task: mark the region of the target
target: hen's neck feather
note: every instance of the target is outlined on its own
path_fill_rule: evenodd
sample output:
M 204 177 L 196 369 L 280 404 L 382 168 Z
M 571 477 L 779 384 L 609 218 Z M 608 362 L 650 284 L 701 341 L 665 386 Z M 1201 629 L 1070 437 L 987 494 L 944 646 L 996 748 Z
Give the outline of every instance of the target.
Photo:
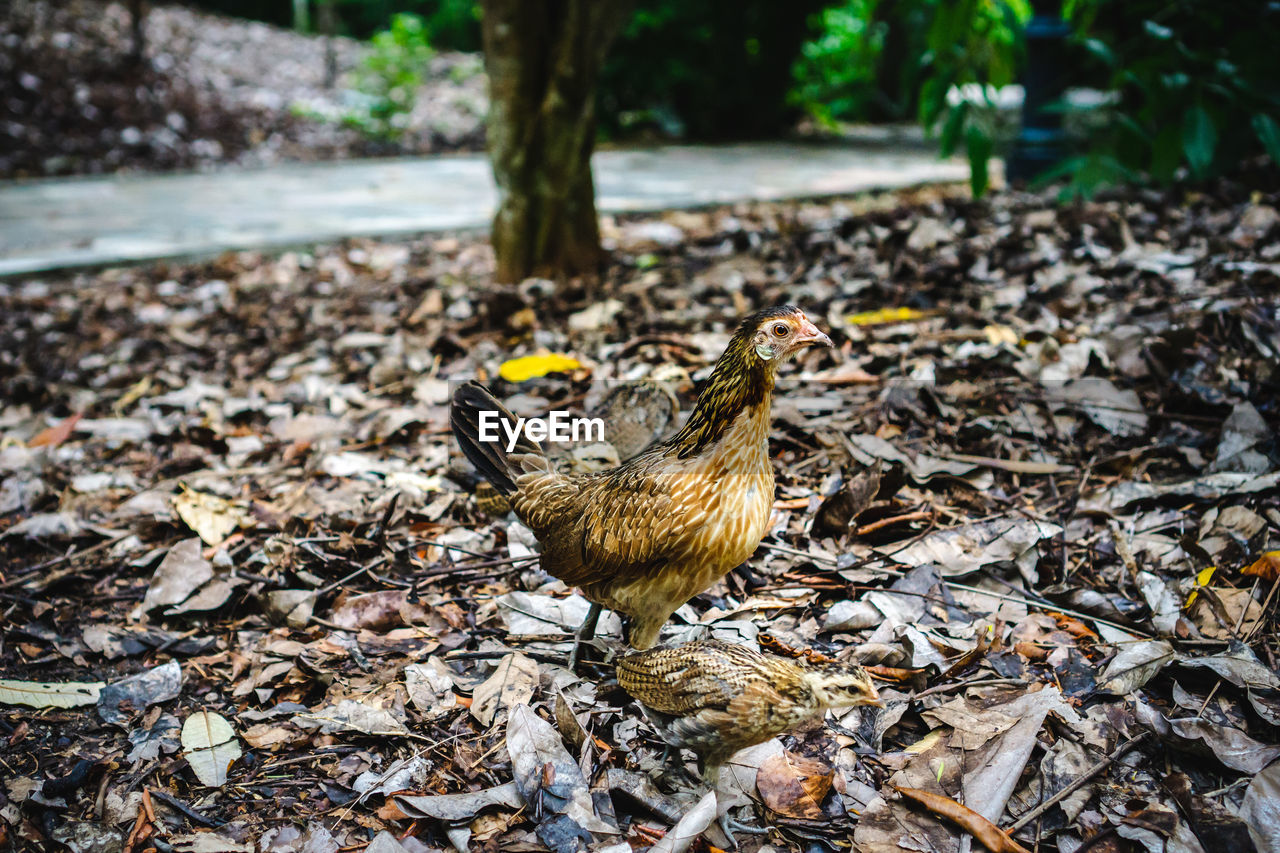
M 666 443 L 667 453 L 682 459 L 695 455 L 712 445 L 726 434 L 745 409 L 762 410 L 758 412 L 767 422 L 774 379 L 772 370 L 754 351 L 751 343 L 754 333 L 753 329 L 742 328 L 735 334 L 726 350 L 717 362 L 711 376 L 699 397 L 695 409 L 682 429 Z

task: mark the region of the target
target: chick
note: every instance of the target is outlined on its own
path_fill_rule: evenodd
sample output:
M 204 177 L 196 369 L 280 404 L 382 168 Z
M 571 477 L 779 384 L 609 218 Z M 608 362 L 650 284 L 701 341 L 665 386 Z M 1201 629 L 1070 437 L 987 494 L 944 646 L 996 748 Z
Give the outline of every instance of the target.
M 623 656 L 616 664 L 619 686 L 642 704 L 668 744 L 697 752 L 705 780 L 718 790 L 720 769 L 734 753 L 783 733 L 834 708 L 883 704 L 866 670 L 855 664 L 784 658 L 716 640 L 703 640 L 672 647 L 662 647 Z M 725 815 L 720 824 L 731 841 L 733 823 Z

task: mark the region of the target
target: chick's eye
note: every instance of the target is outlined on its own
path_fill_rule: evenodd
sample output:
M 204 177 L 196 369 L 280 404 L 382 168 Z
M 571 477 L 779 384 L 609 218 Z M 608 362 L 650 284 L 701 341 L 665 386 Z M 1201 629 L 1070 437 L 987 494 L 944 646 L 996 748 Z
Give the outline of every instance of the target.
M 772 328 L 772 334 L 777 337 L 783 337 L 787 334 L 789 330 L 788 326 L 782 323 L 777 323 Z

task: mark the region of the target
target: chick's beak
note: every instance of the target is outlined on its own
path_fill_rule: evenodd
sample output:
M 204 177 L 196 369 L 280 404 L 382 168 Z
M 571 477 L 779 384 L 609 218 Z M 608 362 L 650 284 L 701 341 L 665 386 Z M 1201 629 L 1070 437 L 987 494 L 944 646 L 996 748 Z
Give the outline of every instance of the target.
M 802 323 L 798 333 L 794 339 L 797 345 L 807 345 L 832 347 L 833 343 L 831 339 L 806 318 Z

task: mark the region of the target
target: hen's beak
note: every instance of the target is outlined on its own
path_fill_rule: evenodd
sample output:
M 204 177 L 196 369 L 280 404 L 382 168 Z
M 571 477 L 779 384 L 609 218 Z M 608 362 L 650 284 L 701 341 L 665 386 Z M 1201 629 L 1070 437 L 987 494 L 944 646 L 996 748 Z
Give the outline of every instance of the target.
M 805 319 L 802 323 L 799 331 L 794 340 L 797 345 L 807 345 L 832 347 L 833 343 L 829 337 L 821 331 L 809 320 Z

